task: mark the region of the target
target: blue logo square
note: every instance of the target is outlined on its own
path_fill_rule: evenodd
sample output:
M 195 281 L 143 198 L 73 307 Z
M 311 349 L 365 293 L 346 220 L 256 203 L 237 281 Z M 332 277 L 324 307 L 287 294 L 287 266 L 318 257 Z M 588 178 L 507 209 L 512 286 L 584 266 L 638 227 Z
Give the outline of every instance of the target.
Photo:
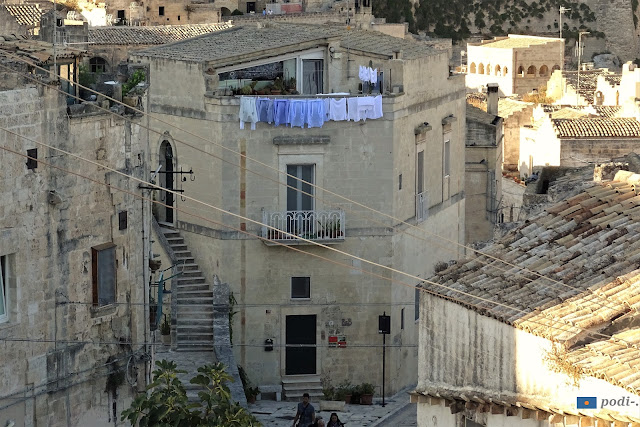
M 577 408 L 580 409 L 597 409 L 597 398 L 595 397 L 577 397 Z

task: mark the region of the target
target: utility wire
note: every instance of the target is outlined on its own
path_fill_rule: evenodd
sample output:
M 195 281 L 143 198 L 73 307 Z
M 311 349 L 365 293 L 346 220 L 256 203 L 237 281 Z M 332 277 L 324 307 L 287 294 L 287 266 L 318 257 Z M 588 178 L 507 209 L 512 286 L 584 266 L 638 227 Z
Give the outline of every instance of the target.
M 126 106 L 134 111 L 187 134 L 231 152 L 285 176 L 302 182 L 355 205 L 388 218 L 396 222 L 418 230 L 429 235 L 469 250 L 481 256 L 500 262 L 556 284 L 583 293 L 584 289 L 577 288 L 522 266 L 512 263 L 469 246 L 436 234 L 355 201 L 312 183 L 307 182 L 300 178 L 282 171 L 267 164 L 254 159 L 223 145 L 207 139 L 171 123 L 160 119 L 137 108 Z M 231 165 L 248 171 L 261 177 L 319 200 L 332 206 L 341 206 L 302 190 L 256 172 L 239 164 L 234 163 L 179 139 L 173 139 L 203 154 L 211 156 Z M 69 83 L 76 84 L 80 87 L 113 102 L 124 105 L 122 102 L 67 79 L 61 78 Z M 52 74 L 50 70 L 30 64 L 19 56 L 6 53 L 7 56 L 28 64 L 47 73 Z M 349 209 L 345 210 L 353 212 L 359 217 L 364 218 L 388 228 L 387 224 Z M 40 81 L 1 64 L 0 66 L 17 73 L 40 84 L 45 85 Z M 510 272 L 478 257 L 478 261 L 506 273 Z M 426 241 L 423 237 L 408 233 L 404 230 L 397 230 L 400 232 L 421 240 Z M 93 106 L 121 118 L 123 117 L 107 109 L 95 105 Z M 160 132 L 138 124 L 139 126 L 161 136 Z M 614 309 L 614 307 L 606 305 L 606 299 L 594 293 L 597 298 L 601 298 L 604 302 L 603 306 Z M 449 246 L 441 245 L 436 241 L 436 245 L 447 250 L 452 250 Z M 532 282 L 536 279 L 524 277 L 528 281 Z M 79 96 L 71 95 L 75 99 L 81 100 Z M 60 89 L 54 89 L 66 94 Z M 269 226 L 270 230 L 274 228 Z M 165 189 L 157 188 L 165 191 Z
M 423 288 L 404 282 L 340 262 L 275 241 L 271 241 L 279 246 L 333 263 L 345 267 L 350 270 L 360 271 L 365 274 L 415 289 L 466 306 L 476 307 L 483 311 L 491 311 L 487 306 L 481 306 L 467 302 Z M 634 348 L 640 350 L 639 345 L 595 331 L 590 331 L 580 327 L 567 320 L 551 318 L 554 322 L 564 325 L 564 329 L 549 325 L 527 318 L 527 322 L 541 325 L 549 329 L 554 329 L 564 332 L 569 328 L 573 328 L 584 331 L 589 336 L 596 336 L 614 340 L 611 344 Z M 429 283 L 491 304 L 495 306 L 501 306 L 526 315 L 534 313 L 534 311 L 526 311 L 513 306 L 470 294 L 441 284 L 420 278 L 403 272 L 398 272 L 403 275 L 415 278 L 420 282 Z M 43 160 L 42 163 L 51 167 L 82 178 L 117 191 L 121 191 L 134 197 L 167 207 L 166 204 L 146 198 L 131 191 L 119 188 L 73 171 L 53 165 Z M 175 208 L 179 212 L 234 230 L 238 232 L 256 237 L 263 241 L 270 241 L 269 239 L 259 236 L 255 236 L 247 231 L 230 225 L 222 224 L 218 222 L 181 209 Z M 4 150 L 25 158 L 36 159 L 29 156 L 8 148 L 0 146 Z M 5 128 L 1 127 L 6 132 L 23 138 L 29 139 Z M 310 241 L 312 245 L 327 247 L 316 242 Z M 358 257 L 339 251 L 349 257 L 358 259 Z M 383 267 L 379 264 L 364 260 L 368 263 Z M 215 208 L 229 214 L 231 213 L 220 208 Z M 23 341 L 32 341 L 28 339 L 19 339 Z M 38 143 L 46 146 L 48 144 Z

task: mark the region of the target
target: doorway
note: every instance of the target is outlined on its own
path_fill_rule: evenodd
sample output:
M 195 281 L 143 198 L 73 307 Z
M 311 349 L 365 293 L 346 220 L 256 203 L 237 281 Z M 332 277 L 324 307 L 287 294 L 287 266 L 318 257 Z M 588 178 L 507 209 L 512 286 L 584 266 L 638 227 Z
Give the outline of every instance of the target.
M 286 336 L 285 371 L 286 375 L 316 374 L 316 315 L 291 315 L 286 317 Z M 307 345 L 299 347 L 289 347 L 289 345 L 300 345 L 298 344 Z
M 173 190 L 174 188 L 174 165 L 173 161 L 174 157 L 172 148 L 170 143 L 166 140 L 162 142 L 160 149 L 160 165 L 162 166 L 160 170 L 160 186 L 166 189 Z M 160 222 L 173 223 L 174 219 L 174 197 L 173 193 L 166 191 L 161 191 L 161 202 L 165 205 L 161 205 L 159 210 L 162 214 L 156 219 Z

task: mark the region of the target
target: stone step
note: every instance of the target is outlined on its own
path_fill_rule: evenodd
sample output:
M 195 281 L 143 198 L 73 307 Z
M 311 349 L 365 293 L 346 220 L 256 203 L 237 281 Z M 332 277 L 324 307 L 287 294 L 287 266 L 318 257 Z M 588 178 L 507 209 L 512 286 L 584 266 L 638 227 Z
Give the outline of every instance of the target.
M 194 318 L 190 319 L 180 318 L 177 321 L 177 329 L 183 328 L 200 327 L 212 327 L 213 323 L 212 319 L 202 318 Z
M 207 287 L 201 290 L 197 290 L 178 288 L 177 295 L 178 300 L 185 298 L 207 298 L 212 300 L 213 296 L 213 292 Z
M 180 265 L 185 264 L 195 263 L 195 260 L 193 256 L 177 256 L 176 254 L 176 260 L 178 264 L 178 267 L 180 267 Z
M 184 259 L 190 260 L 194 260 L 192 253 L 188 250 L 182 250 L 178 251 L 174 251 L 176 258 L 179 262 L 180 265 L 182 263 Z
M 178 276 L 177 281 L 179 287 L 186 285 L 201 284 L 205 284 L 205 278 L 203 277 L 182 277 Z
M 187 334 L 196 333 L 202 333 L 213 334 L 213 322 L 206 322 L 208 323 L 203 322 L 202 324 L 178 324 L 176 329 L 179 334 L 183 333 Z
M 203 272 L 199 270 L 183 270 L 180 275 L 179 277 L 187 278 L 200 277 L 204 278 Z
M 170 242 L 170 245 L 169 245 L 174 252 L 184 251 L 188 249 L 186 244 L 182 242 L 180 243 L 174 242 Z
M 179 294 L 183 292 L 202 291 L 211 291 L 211 287 L 208 284 L 204 283 L 187 284 L 179 283 L 177 289 L 178 294 Z
M 312 375 L 303 375 L 287 376 L 282 379 L 283 389 L 284 395 L 286 400 L 299 400 L 304 392 L 309 393 L 312 400 L 319 400 L 318 398 L 323 396 L 320 376 L 311 374 Z
M 179 271 L 189 271 L 198 270 L 199 272 L 199 265 L 196 263 L 187 263 L 185 264 L 180 264 L 178 265 Z
M 187 305 L 191 306 L 195 305 L 202 306 L 208 306 L 213 308 L 213 296 L 206 297 L 188 296 L 183 296 L 178 293 L 177 300 L 178 306 L 183 305 Z
M 177 344 L 178 346 L 178 351 L 192 351 L 196 350 L 205 351 L 210 350 L 214 347 L 212 341 L 184 341 L 178 340 Z
M 195 341 L 200 342 L 208 342 L 212 343 L 213 339 L 213 330 L 208 333 L 198 333 L 192 332 L 185 334 L 179 335 L 178 343 Z

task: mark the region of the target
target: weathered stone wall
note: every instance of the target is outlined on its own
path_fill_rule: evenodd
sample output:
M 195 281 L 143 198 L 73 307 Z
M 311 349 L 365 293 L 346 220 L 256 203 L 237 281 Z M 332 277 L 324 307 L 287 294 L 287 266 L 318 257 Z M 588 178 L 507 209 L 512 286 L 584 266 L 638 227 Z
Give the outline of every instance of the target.
M 520 150 L 520 136 L 521 128 L 526 125 L 530 125 L 533 112 L 533 104 L 520 111 L 512 114 L 503 121 L 504 125 L 504 151 L 503 170 L 517 170 Z
M 193 201 L 178 201 L 177 220 L 189 247 L 207 277 L 216 274 L 229 283 L 238 301 L 233 327 L 236 358 L 256 384 L 278 384 L 285 372 L 286 315 L 316 314 L 317 372 L 341 381 L 381 383 L 380 373 L 367 368 L 380 360 L 378 354 L 371 349 L 380 344 L 376 319 L 385 310 L 393 316 L 392 339 L 398 346 L 387 350 L 390 365 L 388 393 L 414 382 L 417 358 L 414 289 L 364 274 L 360 269 L 411 284 L 418 280 L 397 275 L 322 247 L 298 246 L 303 253 L 276 246 L 270 248 L 256 238 L 261 232 L 262 211 L 286 211 L 285 178 L 275 171 L 246 159 L 246 170 L 238 167 L 244 158 L 215 146 L 211 141 L 265 163 L 283 172 L 288 164 L 315 164 L 315 184 L 401 219 L 415 223 L 416 127 L 428 121 L 433 127 L 425 136 L 425 188 L 430 193 L 428 219 L 417 226 L 433 233 L 445 233 L 450 240 L 464 242 L 464 195 L 463 191 L 464 143 L 464 82 L 460 76 L 449 76 L 447 52 L 419 60 L 390 60 L 354 55 L 337 48 L 332 60 L 325 49 L 325 91 L 358 91 L 357 66 L 370 63 L 385 72 L 385 88 L 397 86 L 405 91 L 383 99 L 384 118 L 362 122 L 326 122 L 322 128 L 299 129 L 258 122 L 255 131 L 238 129 L 239 98 L 203 95 L 217 86 L 217 80 L 196 65 L 151 59 L 151 112 L 182 130 L 152 121 L 152 126 L 168 130 L 164 138 L 172 142 L 177 168 L 194 169 L 196 180 L 183 182 L 184 194 L 247 217 L 258 223 L 241 219 Z M 451 245 L 444 251 L 420 239 L 401 234 L 406 228 L 379 214 L 367 212 L 350 203 L 317 189 L 316 210 L 341 208 L 345 210 L 346 241 L 335 248 L 422 277 L 431 274 L 435 262 L 457 258 L 459 250 Z M 311 299 L 291 300 L 291 277 L 306 276 L 311 277 Z M 445 136 L 451 140 L 451 171 L 446 184 L 443 178 L 443 151 Z M 328 335 L 338 333 L 347 336 L 347 348 L 328 348 Z M 266 338 L 274 339 L 274 351 L 265 353 L 263 346 Z M 273 144 L 276 138 L 288 138 L 297 144 Z M 404 176 L 402 189 L 397 188 L 399 173 Z M 156 154 L 163 137 L 153 143 Z M 328 143 L 310 144 L 314 138 Z M 399 326 L 404 312 L 404 330 Z M 187 147 L 181 141 L 187 141 L 195 147 Z M 329 259 L 313 258 L 309 253 Z M 237 231 L 247 229 L 249 236 Z
M 560 151 L 560 165 L 570 167 L 585 166 L 587 163 L 602 162 L 622 157 L 627 154 L 637 152 L 640 145 L 640 138 L 603 138 L 601 139 L 562 139 Z
M 26 88 L 0 92 L 0 124 L 14 132 L 97 162 L 93 165 L 4 132 L 0 133 L 0 145 L 26 155 L 26 149 L 37 148 L 39 161 L 37 169 L 27 170 L 24 157 L 1 150 L 0 159 L 4 166 L 0 173 L 2 206 L 0 210 L 0 255 L 7 260 L 9 319 L 0 325 L 0 337 L 18 340 L 5 342 L 1 350 L 0 384 L 9 399 L 0 400 L 0 423 L 24 417 L 24 425 L 115 425 L 117 417 L 135 395 L 131 387 L 109 374 L 124 369 L 132 352 L 145 350 L 144 269 L 141 204 L 139 200 L 99 184 L 105 183 L 134 192 L 136 185 L 99 167 L 103 165 L 141 176 L 146 169 L 144 135 L 120 119 L 113 120 L 108 116 L 67 119 L 65 98 L 50 88 Z M 117 303 L 95 309 L 92 305 L 92 247 L 109 242 L 116 244 Z M 119 230 L 118 213 L 127 211 L 128 229 Z M 96 183 L 72 174 L 68 171 L 92 177 Z M 106 392 L 108 377 L 115 386 Z M 47 162 L 66 170 L 56 170 L 42 162 Z

